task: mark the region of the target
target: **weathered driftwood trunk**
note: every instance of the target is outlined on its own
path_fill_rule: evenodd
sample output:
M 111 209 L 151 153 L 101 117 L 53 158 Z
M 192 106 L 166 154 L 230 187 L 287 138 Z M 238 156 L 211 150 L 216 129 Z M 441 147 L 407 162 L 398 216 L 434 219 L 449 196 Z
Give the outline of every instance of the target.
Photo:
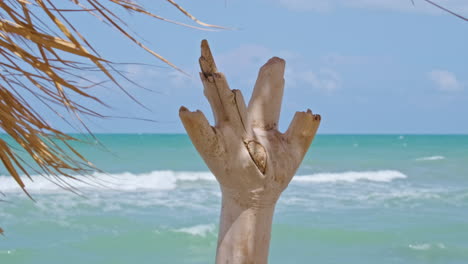
M 222 193 L 222 204 L 216 263 L 245 264 L 249 263 L 262 264 L 267 263 L 272 221 L 275 205 L 282 191 L 286 188 L 294 175 L 313 139 L 320 122 L 320 116 L 312 114 L 310 110 L 306 112 L 297 112 L 287 131 L 283 135 L 277 129 L 283 93 L 285 61 L 276 57 L 269 60 L 260 70 L 251 99 L 247 108 L 240 90 L 230 90 L 223 74 L 218 72 L 207 42 L 202 40 L 200 63 L 201 71 L 200 75 L 204 86 L 204 93 L 210 103 L 217 124 L 212 128 L 201 111 L 191 112 L 183 106 L 180 110 L 180 117 L 194 145 L 220 184 Z

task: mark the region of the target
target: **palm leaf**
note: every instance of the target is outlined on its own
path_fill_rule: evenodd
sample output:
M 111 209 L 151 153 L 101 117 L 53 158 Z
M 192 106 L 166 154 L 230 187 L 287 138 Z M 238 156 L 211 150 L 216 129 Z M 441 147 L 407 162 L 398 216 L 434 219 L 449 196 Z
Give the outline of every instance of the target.
M 429 0 L 422 0 L 444 11 L 465 21 L 468 22 L 468 18 L 461 15 L 436 3 L 436 2 Z M 414 0 L 411 0 L 412 4 L 415 5 Z
M 62 178 L 76 179 L 76 174 L 87 174 L 98 169 L 69 143 L 79 139 L 67 135 L 50 124 L 31 105 L 30 99 L 25 99 L 24 93 L 42 103 L 67 122 L 70 122 L 61 114 L 64 110 L 73 116 L 85 130 L 90 131 L 81 120 L 81 116 L 105 117 L 80 103 L 84 99 L 103 105 L 106 103 L 90 93 L 89 88 L 103 84 L 82 77 L 85 72 L 97 70 L 111 83 L 116 85 L 131 97 L 118 80 L 122 73 L 116 70 L 115 64 L 101 56 L 93 47 L 86 37 L 69 19 L 70 14 L 79 12 L 107 24 L 139 48 L 143 49 L 154 57 L 180 71 L 174 64 L 142 43 L 116 13 L 119 9 L 155 19 L 188 27 L 205 30 L 223 29 L 221 27 L 208 24 L 200 21 L 172 0 L 165 0 L 198 26 L 191 25 L 168 19 L 152 13 L 146 8 L 133 1 L 127 0 L 5 0 L 0 2 L 0 128 L 11 137 L 32 160 L 39 173 L 65 189 L 77 191 Z M 0 139 L 0 159 L 5 168 L 21 189 L 29 196 L 24 177 L 30 177 L 31 167 L 6 140 Z

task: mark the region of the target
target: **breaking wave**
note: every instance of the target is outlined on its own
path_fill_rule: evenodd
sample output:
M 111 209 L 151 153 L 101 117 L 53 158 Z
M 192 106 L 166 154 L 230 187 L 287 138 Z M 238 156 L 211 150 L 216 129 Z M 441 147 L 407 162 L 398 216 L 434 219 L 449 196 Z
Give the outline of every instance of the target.
M 79 190 L 110 190 L 127 191 L 150 190 L 171 190 L 176 188 L 178 181 L 195 181 L 202 180 L 215 181 L 214 176 L 208 172 L 177 172 L 169 170 L 163 171 L 154 171 L 147 173 L 136 174 L 128 172 L 114 174 L 94 173 L 93 175 L 76 177 L 83 181 L 76 181 L 62 177 L 63 181 Z M 28 179 L 24 180 L 26 186 L 26 190 L 30 192 L 56 192 L 65 191 L 64 188 L 56 184 L 57 181 L 50 177 L 46 177 L 38 175 L 31 175 L 32 182 Z M 12 177 L 0 176 L 0 191 L 5 192 L 12 192 L 21 191 L 17 184 Z
M 415 159 L 418 161 L 432 161 L 439 160 L 443 160 L 446 158 L 443 156 L 431 156 L 427 157 L 423 157 Z
M 426 243 L 422 243 L 424 244 L 410 244 L 408 247 L 411 249 L 420 251 L 424 251 L 429 250 L 435 248 L 441 249 L 445 249 L 447 247 L 442 243 L 432 244 Z
M 214 234 L 216 230 L 216 226 L 213 224 L 208 224 L 206 225 L 199 225 L 183 228 L 178 229 L 174 229 L 173 231 L 179 233 L 185 233 L 194 236 L 205 237 L 209 234 Z
M 303 176 L 299 176 L 295 177 L 293 181 L 303 182 L 325 183 L 330 182 L 354 182 L 362 180 L 372 181 L 377 182 L 390 182 L 396 179 L 404 179 L 408 177 L 399 171 L 391 170 L 380 170 L 378 171 L 352 171 L 337 173 L 321 173 Z
M 69 184 L 81 191 L 92 190 L 112 190 L 125 191 L 129 192 L 143 190 L 171 190 L 177 188 L 178 184 L 201 181 L 215 182 L 215 178 L 211 172 L 180 172 L 167 170 L 165 171 L 155 171 L 147 173 L 136 174 L 127 172 L 115 174 L 110 174 L 96 173 L 90 176 L 77 177 L 84 181 L 76 181 L 63 178 L 64 182 Z M 381 170 L 377 171 L 352 171 L 337 173 L 320 173 L 293 177 L 293 182 L 298 183 L 322 183 L 345 182 L 354 182 L 362 180 L 378 182 L 390 182 L 396 179 L 403 179 L 408 177 L 399 171 L 389 170 Z M 67 191 L 58 185 L 50 178 L 37 175 L 31 175 L 33 183 L 29 179 L 25 179 L 26 189 L 30 192 L 48 193 L 53 192 L 61 192 Z M 5 192 L 17 192 L 22 191 L 12 177 L 0 176 L 0 191 Z

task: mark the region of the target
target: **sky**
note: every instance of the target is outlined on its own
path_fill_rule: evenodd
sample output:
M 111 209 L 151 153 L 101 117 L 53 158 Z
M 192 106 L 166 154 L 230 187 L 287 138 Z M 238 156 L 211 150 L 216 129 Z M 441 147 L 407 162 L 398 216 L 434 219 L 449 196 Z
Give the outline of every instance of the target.
M 270 57 L 277 56 L 286 59 L 285 89 L 280 124 L 281 132 L 286 129 L 295 111 L 303 111 L 309 108 L 322 116 L 320 134 L 468 134 L 468 23 L 441 11 L 421 0 L 394 0 L 204 0 L 192 1 L 184 0 L 177 2 L 202 21 L 231 28 L 229 30 L 205 31 L 175 25 L 122 12 L 121 16 L 148 46 L 178 66 L 190 76 L 184 75 L 149 55 L 92 18 L 78 20 L 79 27 L 102 55 L 115 61 L 145 63 L 152 66 L 134 65 L 122 66 L 130 77 L 151 91 L 128 85 L 126 89 L 147 108 L 141 107 L 116 88 L 96 88 L 94 93 L 103 98 L 113 109 L 95 108 L 109 115 L 130 117 L 130 119 L 117 118 L 102 120 L 84 118 L 95 133 L 185 133 L 178 116 L 178 109 L 182 104 L 192 110 L 201 109 L 209 119 L 213 120 L 209 105 L 203 94 L 203 88 L 198 77 L 198 61 L 201 39 L 208 39 L 219 70 L 225 74 L 232 89 L 240 89 L 248 101 L 259 69 Z M 194 24 L 165 1 L 144 0 L 140 2 L 156 14 L 185 23 Z M 433 0 L 464 15 L 468 17 L 468 0 Z M 47 117 L 60 128 L 73 133 L 65 124 L 51 116 Z M 131 118 L 149 118 L 156 122 L 139 121 Z M 100 77 L 89 75 L 91 79 Z

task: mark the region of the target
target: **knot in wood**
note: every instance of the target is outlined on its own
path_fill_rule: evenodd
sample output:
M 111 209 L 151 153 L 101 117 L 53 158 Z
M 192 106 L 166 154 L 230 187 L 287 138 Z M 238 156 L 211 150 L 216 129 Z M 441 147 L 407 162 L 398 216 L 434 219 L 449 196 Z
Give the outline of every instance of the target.
M 254 140 L 250 140 L 244 142 L 249 153 L 252 159 L 256 165 L 258 169 L 263 173 L 261 174 L 265 174 L 266 168 L 267 158 L 267 154 L 265 148 L 258 142 Z

